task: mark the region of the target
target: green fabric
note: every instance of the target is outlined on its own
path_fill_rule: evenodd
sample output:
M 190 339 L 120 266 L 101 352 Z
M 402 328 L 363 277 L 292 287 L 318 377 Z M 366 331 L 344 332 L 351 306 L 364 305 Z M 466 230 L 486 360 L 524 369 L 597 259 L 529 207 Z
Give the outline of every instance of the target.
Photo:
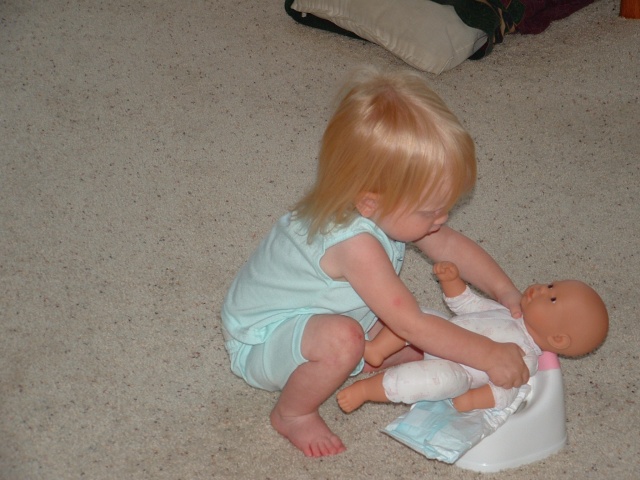
M 465 24 L 483 31 L 488 35 L 487 43 L 469 58 L 474 59 L 479 59 L 490 53 L 494 44 L 502 42 L 506 33 L 513 33 L 518 25 L 523 19 L 525 11 L 525 5 L 519 0 L 431 0 L 440 4 L 453 6 L 457 14 Z
M 245 344 L 253 345 L 263 343 L 283 321 L 302 315 L 331 314 L 338 313 L 353 318 L 361 324 L 366 333 L 376 321 L 375 315 L 347 281 L 333 280 L 322 269 L 320 262 L 328 248 L 362 233 L 372 235 L 383 247 L 398 274 L 402 266 L 406 244 L 391 239 L 371 220 L 358 216 L 348 225 L 337 227 L 325 234 L 317 234 L 309 244 L 307 222 L 295 218 L 289 213 L 281 217 L 238 273 L 227 294 L 222 310 L 223 325 L 231 337 Z

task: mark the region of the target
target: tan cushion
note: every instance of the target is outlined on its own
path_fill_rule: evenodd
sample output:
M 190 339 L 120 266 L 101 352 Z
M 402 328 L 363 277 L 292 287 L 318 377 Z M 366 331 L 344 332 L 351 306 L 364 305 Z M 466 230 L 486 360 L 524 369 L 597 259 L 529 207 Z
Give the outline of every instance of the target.
M 468 26 L 461 21 L 453 7 L 438 4 L 428 0 L 295 0 L 291 7 L 296 11 L 311 14 L 329 21 L 383 47 L 417 69 L 437 74 L 457 66 L 468 58 L 486 42 L 486 33 Z

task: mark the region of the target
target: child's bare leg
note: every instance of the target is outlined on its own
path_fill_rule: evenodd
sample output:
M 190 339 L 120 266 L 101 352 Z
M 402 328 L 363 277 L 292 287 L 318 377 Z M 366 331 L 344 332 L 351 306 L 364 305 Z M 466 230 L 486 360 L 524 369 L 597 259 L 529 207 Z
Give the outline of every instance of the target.
M 346 449 L 343 443 L 328 427 L 319 414 L 319 408 L 346 380 L 362 357 L 364 346 L 364 334 L 360 325 L 352 319 L 338 315 L 313 317 L 306 326 L 302 341 L 302 355 L 310 361 L 299 366 L 289 378 L 271 414 L 271 423 L 276 430 L 290 441 L 307 456 L 317 457 L 341 453 Z
M 386 358 L 399 351 L 406 346 L 406 342 L 387 327 L 383 327 L 380 331 L 372 340 L 365 343 L 364 360 L 374 367 L 380 367 Z
M 384 390 L 383 383 L 383 379 L 384 373 L 380 373 L 365 379 L 357 381 L 337 394 L 338 403 L 342 410 L 348 413 L 358 408 L 367 401 L 382 402 L 389 402 Z

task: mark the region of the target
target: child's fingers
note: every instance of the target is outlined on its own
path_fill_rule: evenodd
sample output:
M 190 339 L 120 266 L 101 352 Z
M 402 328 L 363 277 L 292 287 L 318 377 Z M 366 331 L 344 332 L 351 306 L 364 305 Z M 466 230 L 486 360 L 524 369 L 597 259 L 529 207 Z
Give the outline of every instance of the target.
M 510 309 L 510 313 L 512 317 L 512 318 L 517 319 L 522 317 L 522 310 L 519 304 L 518 305 L 512 306 Z

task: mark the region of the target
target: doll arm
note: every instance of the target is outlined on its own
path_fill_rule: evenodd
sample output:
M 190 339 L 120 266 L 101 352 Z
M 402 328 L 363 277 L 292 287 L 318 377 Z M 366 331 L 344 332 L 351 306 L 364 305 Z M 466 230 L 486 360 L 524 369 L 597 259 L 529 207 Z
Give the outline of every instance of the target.
M 465 291 L 467 286 L 465 282 L 460 278 L 458 269 L 454 263 L 445 261 L 434 264 L 433 269 L 434 274 L 436 275 L 440 283 L 441 288 L 445 296 L 451 298 L 455 297 L 461 294 Z
M 464 280 L 461 279 L 456 265 L 451 262 L 445 261 L 434 264 L 433 270 L 439 281 L 444 295 L 446 304 L 456 315 L 500 309 L 505 307 L 490 299 L 478 295 L 471 291 Z
M 495 407 L 495 399 L 490 385 L 486 384 L 481 387 L 471 389 L 459 396 L 451 400 L 455 409 L 461 412 L 465 412 L 477 409 L 486 409 Z

